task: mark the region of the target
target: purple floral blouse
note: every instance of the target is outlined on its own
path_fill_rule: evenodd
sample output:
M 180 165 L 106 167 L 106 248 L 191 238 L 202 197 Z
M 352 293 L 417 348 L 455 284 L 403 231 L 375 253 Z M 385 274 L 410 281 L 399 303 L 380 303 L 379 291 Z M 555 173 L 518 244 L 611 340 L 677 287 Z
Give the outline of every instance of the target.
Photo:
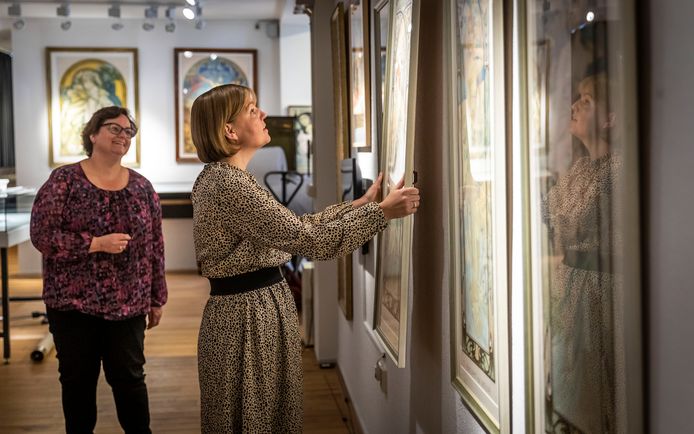
M 43 299 L 47 306 L 59 310 L 74 310 L 111 320 L 123 319 L 148 313 L 151 306 L 162 306 L 168 301 L 164 270 L 164 249 L 159 198 L 148 180 L 133 170 L 129 170 L 129 181 L 124 189 L 116 191 L 103 190 L 93 185 L 87 178 L 78 162 L 77 163 L 57 168 L 38 192 L 33 207 L 31 219 L 31 241 L 43 255 Z M 110 233 L 127 233 L 133 238 L 121 254 L 99 253 L 88 253 L 92 238 Z

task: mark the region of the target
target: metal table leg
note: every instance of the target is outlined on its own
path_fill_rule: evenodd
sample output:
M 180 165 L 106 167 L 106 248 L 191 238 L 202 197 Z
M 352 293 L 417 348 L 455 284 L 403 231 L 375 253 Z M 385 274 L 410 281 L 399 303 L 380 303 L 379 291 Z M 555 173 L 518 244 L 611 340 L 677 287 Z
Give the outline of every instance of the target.
M 2 332 L 3 342 L 3 356 L 5 365 L 9 363 L 10 355 L 10 330 L 9 301 L 8 278 L 7 249 L 5 246 L 0 249 L 0 270 L 2 282 L 1 281 L 2 299 L 2 316 L 3 328 Z

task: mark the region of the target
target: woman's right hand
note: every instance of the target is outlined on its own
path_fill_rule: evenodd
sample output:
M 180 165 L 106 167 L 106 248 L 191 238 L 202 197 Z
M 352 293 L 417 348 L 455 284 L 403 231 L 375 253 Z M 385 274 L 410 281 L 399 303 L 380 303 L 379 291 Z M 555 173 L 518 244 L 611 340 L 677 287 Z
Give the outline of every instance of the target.
M 420 199 L 419 190 L 415 187 L 404 187 L 404 178 L 389 193 L 383 201 L 379 203 L 379 205 L 383 211 L 384 215 L 387 220 L 404 217 L 416 212 L 420 203 Z
M 118 254 L 123 252 L 131 239 L 130 235 L 123 233 L 112 233 L 99 237 L 93 237 L 91 243 L 89 251 L 91 253 L 98 252 L 102 252 L 114 254 Z

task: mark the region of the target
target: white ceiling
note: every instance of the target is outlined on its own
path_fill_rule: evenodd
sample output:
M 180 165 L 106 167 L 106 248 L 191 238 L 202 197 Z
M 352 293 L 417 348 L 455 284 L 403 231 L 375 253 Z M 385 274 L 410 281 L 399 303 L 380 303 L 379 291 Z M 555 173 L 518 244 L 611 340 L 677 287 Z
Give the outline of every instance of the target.
M 182 9 L 187 5 L 185 0 L 41 0 L 0 0 L 0 18 L 8 18 L 8 7 L 13 3 L 18 2 L 21 6 L 22 18 L 56 18 L 56 8 L 63 3 L 71 3 L 71 18 L 108 18 L 107 11 L 113 4 L 121 4 L 121 18 L 126 19 L 144 19 L 144 9 L 151 5 L 159 5 L 158 18 L 165 19 L 165 11 L 168 6 L 176 6 L 176 19 L 185 19 L 182 14 Z M 295 0 L 200 0 L 203 18 L 207 20 L 223 19 L 244 20 L 260 20 L 277 19 L 287 23 L 308 23 L 307 18 L 294 16 L 293 11 Z

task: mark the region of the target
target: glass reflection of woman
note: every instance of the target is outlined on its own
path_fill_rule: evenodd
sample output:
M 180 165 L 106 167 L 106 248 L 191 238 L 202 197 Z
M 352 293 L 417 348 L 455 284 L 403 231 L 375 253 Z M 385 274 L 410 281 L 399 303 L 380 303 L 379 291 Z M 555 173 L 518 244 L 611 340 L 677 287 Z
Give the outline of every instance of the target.
M 621 168 L 621 161 L 616 153 L 611 135 L 617 118 L 609 106 L 608 81 L 604 72 L 584 78 L 578 86 L 579 97 L 572 105 L 570 131 L 586 148 L 588 155 L 577 160 L 569 170 L 548 193 L 546 206 L 547 220 L 554 243 L 563 258 L 552 279 L 550 293 L 549 322 L 551 339 L 549 375 L 547 391 L 548 416 L 546 432 L 587 433 L 604 433 L 615 432 L 614 394 L 615 390 L 612 306 L 613 292 L 618 277 L 613 272 L 615 254 L 620 242 L 613 224 L 613 193 Z

